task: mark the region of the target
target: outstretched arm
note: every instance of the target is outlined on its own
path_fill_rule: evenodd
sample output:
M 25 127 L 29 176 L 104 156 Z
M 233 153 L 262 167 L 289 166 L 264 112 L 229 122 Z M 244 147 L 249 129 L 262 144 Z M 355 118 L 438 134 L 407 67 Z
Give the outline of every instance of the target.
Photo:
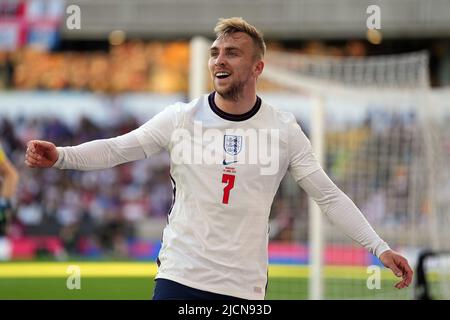
M 91 170 L 109 168 L 127 162 L 145 158 L 145 153 L 134 133 L 130 133 L 117 137 L 109 139 L 95 140 L 71 147 L 56 147 L 53 143 L 39 140 L 28 141 L 25 162 L 30 167 L 40 167 L 42 168 L 55 167 L 63 169 Z
M 299 181 L 299 185 L 306 191 L 308 195 L 314 199 L 320 208 L 322 212 L 326 214 L 330 221 L 348 236 L 366 248 L 373 254 L 377 256 L 385 266 L 391 269 L 395 275 L 404 278 L 394 286 L 398 289 L 409 286 L 412 280 L 413 272 L 405 258 L 399 254 L 390 249 L 388 245 L 382 240 L 370 225 L 363 215 L 350 198 L 346 195 L 336 186 L 322 169 L 319 169 Z
M 108 139 L 96 140 L 71 147 L 56 147 L 53 143 L 45 141 L 36 140 L 28 141 L 25 162 L 30 167 L 36 167 L 45 168 L 54 167 L 62 169 L 92 170 L 109 168 L 124 163 L 146 158 L 164 149 L 167 149 L 171 136 L 181 112 L 181 105 L 176 104 L 166 108 L 144 124 L 138 128 L 126 134 L 114 138 Z

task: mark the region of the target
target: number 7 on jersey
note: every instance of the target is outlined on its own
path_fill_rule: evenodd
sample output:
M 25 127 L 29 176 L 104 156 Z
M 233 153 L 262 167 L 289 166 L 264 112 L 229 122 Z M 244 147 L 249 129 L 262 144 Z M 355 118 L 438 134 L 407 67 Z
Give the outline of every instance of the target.
M 223 198 L 222 203 L 224 204 L 228 204 L 229 199 L 230 191 L 234 186 L 235 176 L 233 175 L 227 174 L 223 174 L 222 179 L 222 183 L 226 183 L 226 185 L 224 188 Z

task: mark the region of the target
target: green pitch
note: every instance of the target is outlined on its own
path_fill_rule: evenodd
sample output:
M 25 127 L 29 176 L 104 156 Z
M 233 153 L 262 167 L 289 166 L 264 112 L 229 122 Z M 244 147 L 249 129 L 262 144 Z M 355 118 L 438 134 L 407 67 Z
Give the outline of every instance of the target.
M 102 262 L 98 263 L 82 262 L 66 262 L 62 263 L 54 262 L 20 262 L 18 263 L 0 263 L 0 299 L 141 299 L 146 300 L 152 297 L 156 267 L 153 263 L 131 262 Z M 368 276 L 365 268 L 355 267 L 333 267 L 325 269 L 326 279 L 326 298 L 331 299 L 410 299 L 412 295 L 411 289 L 403 290 L 394 289 L 395 278 L 391 276 L 388 270 L 383 270 L 381 274 L 381 284 L 380 289 L 368 289 L 366 283 Z M 307 266 L 288 266 L 278 265 L 270 267 L 267 299 L 307 299 L 308 277 Z M 80 273 L 80 289 L 68 289 L 67 283 L 74 279 L 74 274 L 69 265 L 77 266 Z

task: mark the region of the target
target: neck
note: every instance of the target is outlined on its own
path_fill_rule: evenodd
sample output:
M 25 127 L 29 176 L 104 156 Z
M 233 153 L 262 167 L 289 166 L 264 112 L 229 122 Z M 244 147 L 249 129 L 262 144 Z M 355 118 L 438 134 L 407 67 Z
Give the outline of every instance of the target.
M 256 90 L 253 91 L 253 92 L 241 95 L 237 101 L 230 100 L 224 99 L 221 95 L 216 92 L 214 96 L 214 101 L 218 108 L 227 113 L 232 114 L 238 115 L 243 114 L 251 110 L 255 104 L 257 99 Z

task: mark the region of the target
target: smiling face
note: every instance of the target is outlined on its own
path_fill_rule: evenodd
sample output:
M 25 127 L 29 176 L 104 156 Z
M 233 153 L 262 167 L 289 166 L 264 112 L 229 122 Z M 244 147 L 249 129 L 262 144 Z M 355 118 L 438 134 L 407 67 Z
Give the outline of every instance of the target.
M 261 73 L 264 65 L 262 61 L 258 56 L 256 52 L 255 46 L 251 37 L 245 33 L 241 32 L 237 32 L 226 35 L 215 40 L 210 49 L 209 68 L 213 82 L 214 88 L 217 93 L 227 100 L 237 101 L 242 94 L 247 90 L 251 90 L 256 91 L 256 79 Z

